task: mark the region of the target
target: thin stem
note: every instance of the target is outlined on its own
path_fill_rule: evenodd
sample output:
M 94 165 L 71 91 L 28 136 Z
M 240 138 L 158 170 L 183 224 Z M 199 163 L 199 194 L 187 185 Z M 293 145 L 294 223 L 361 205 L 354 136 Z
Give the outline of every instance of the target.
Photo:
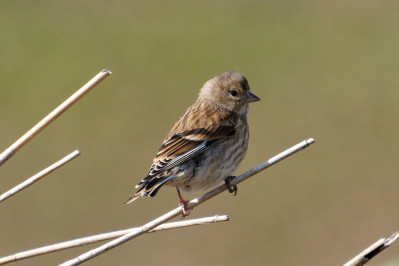
M 43 170 L 11 189 L 1 195 L 0 196 L 0 202 L 1 202 L 26 188 L 31 185 L 32 185 L 39 180 L 57 169 L 72 160 L 77 157 L 81 153 L 77 150 L 75 150 L 75 151 L 71 153 L 55 163 Z
M 365 264 L 375 256 L 387 248 L 394 242 L 399 238 L 399 232 L 397 232 L 388 238 L 384 238 L 380 239 L 376 242 L 367 248 L 348 262 L 343 265 L 345 266 L 360 266 Z
M 8 148 L 0 154 L 0 166 L 6 162 L 10 158 L 20 149 L 34 137 L 38 134 L 52 122 L 67 110 L 75 103 L 85 95 L 92 89 L 108 76 L 112 73 L 108 70 L 104 69 L 83 86 L 66 100 L 60 105 L 45 117 L 21 137 Z
M 73 259 L 61 264 L 63 266 L 78 265 L 99 255 L 134 238 L 139 236 L 160 225 L 182 214 L 183 210 L 182 206 L 175 209 L 140 227 L 137 231 L 131 232 L 105 244 L 97 248 L 91 250 Z M 261 164 L 255 167 L 243 174 L 231 180 L 230 184 L 233 185 L 237 184 L 243 181 L 265 169 L 290 156 L 314 143 L 314 139 L 310 138 L 292 147 Z M 199 197 L 188 202 L 187 206 L 187 210 L 192 209 L 219 194 L 227 190 L 227 186 L 224 184 Z
M 1 258 L 0 259 L 0 265 L 28 258 L 45 254 L 71 248 L 85 245 L 111 239 L 122 236 L 130 232 L 139 230 L 139 228 L 131 228 L 129 229 L 121 230 L 77 239 L 42 247 L 18 253 Z M 185 227 L 197 225 L 200 225 L 226 221 L 230 220 L 227 215 L 216 215 L 214 216 L 194 219 L 176 222 L 168 223 L 159 226 L 148 232 L 154 232 Z

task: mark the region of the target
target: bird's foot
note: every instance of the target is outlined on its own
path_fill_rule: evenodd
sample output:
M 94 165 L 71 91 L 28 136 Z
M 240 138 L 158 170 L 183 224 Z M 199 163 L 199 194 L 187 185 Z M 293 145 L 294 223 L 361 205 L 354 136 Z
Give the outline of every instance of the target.
M 179 206 L 182 206 L 183 212 L 181 217 L 182 219 L 189 215 L 189 211 L 187 209 L 187 204 L 189 201 L 184 200 L 178 188 L 176 188 L 179 198 Z
M 234 176 L 228 176 L 227 178 L 226 176 L 225 183 L 226 185 L 229 192 L 229 193 L 233 193 L 234 191 L 234 197 L 237 193 L 237 191 L 238 189 L 236 185 L 231 186 L 231 181 L 236 177 Z
M 183 199 L 179 200 L 179 206 L 181 206 L 183 210 L 183 212 L 181 218 L 183 219 L 187 216 L 189 216 L 190 212 L 191 211 L 187 210 L 187 203 L 190 201 L 185 200 L 181 200 Z

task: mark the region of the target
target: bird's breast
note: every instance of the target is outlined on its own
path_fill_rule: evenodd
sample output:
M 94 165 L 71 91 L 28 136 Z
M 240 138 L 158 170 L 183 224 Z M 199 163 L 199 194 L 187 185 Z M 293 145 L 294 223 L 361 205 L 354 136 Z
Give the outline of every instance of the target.
M 237 169 L 245 156 L 248 146 L 248 140 L 249 136 L 248 127 L 245 122 L 245 126 L 239 127 L 234 136 L 227 138 L 203 153 L 202 155 L 187 162 L 183 165 L 180 166 L 180 169 L 185 171 L 180 171 L 181 175 L 178 174 L 176 178 L 167 185 L 175 186 L 182 190 L 187 192 L 207 189 L 216 185 L 223 181 L 228 176 L 232 175 Z

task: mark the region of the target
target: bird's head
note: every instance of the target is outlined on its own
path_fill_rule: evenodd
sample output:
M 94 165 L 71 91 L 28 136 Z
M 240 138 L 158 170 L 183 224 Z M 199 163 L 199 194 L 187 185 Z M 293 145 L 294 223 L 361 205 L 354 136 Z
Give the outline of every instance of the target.
M 203 101 L 209 101 L 223 108 L 242 114 L 248 113 L 249 103 L 255 102 L 261 100 L 258 97 L 250 92 L 250 88 L 247 80 L 244 76 L 237 72 L 225 72 L 220 75 L 213 78 L 207 81 L 202 88 L 199 94 L 198 100 Z

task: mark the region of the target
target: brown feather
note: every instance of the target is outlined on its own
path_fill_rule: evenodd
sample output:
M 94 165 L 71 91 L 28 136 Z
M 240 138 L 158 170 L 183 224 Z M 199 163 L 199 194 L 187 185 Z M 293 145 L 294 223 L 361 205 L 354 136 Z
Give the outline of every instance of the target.
M 189 108 L 185 114 L 177 121 L 155 157 L 153 161 L 152 169 L 159 169 L 157 172 L 161 171 L 166 165 L 162 167 L 159 165 L 165 160 L 171 160 L 197 147 L 206 141 L 220 140 L 234 135 L 235 131 L 235 123 L 238 119 L 236 113 L 226 110 L 222 110 L 213 106 L 206 102 L 196 102 L 193 106 Z M 206 108 L 207 111 L 205 116 L 202 108 Z
M 197 185 L 202 180 L 206 180 L 203 162 L 209 159 L 201 159 L 212 157 L 212 153 L 223 154 L 223 160 L 231 160 L 235 162 L 229 169 L 236 168 L 245 154 L 247 148 L 248 134 L 246 117 L 250 102 L 260 100 L 256 96 L 250 93 L 248 83 L 245 77 L 236 72 L 226 72 L 204 83 L 197 100 L 177 121 L 167 136 L 157 153 L 147 175 L 136 187 L 142 186 L 126 203 L 133 201 L 139 197 L 155 196 L 160 187 L 167 183 L 177 187 L 193 182 Z M 232 156 L 226 156 L 220 151 L 232 146 L 236 147 L 238 153 L 232 153 Z M 210 172 L 212 181 L 218 172 Z M 211 163 L 222 159 L 216 158 Z M 241 145 L 239 141 L 245 141 Z M 209 170 L 214 169 L 212 165 Z

